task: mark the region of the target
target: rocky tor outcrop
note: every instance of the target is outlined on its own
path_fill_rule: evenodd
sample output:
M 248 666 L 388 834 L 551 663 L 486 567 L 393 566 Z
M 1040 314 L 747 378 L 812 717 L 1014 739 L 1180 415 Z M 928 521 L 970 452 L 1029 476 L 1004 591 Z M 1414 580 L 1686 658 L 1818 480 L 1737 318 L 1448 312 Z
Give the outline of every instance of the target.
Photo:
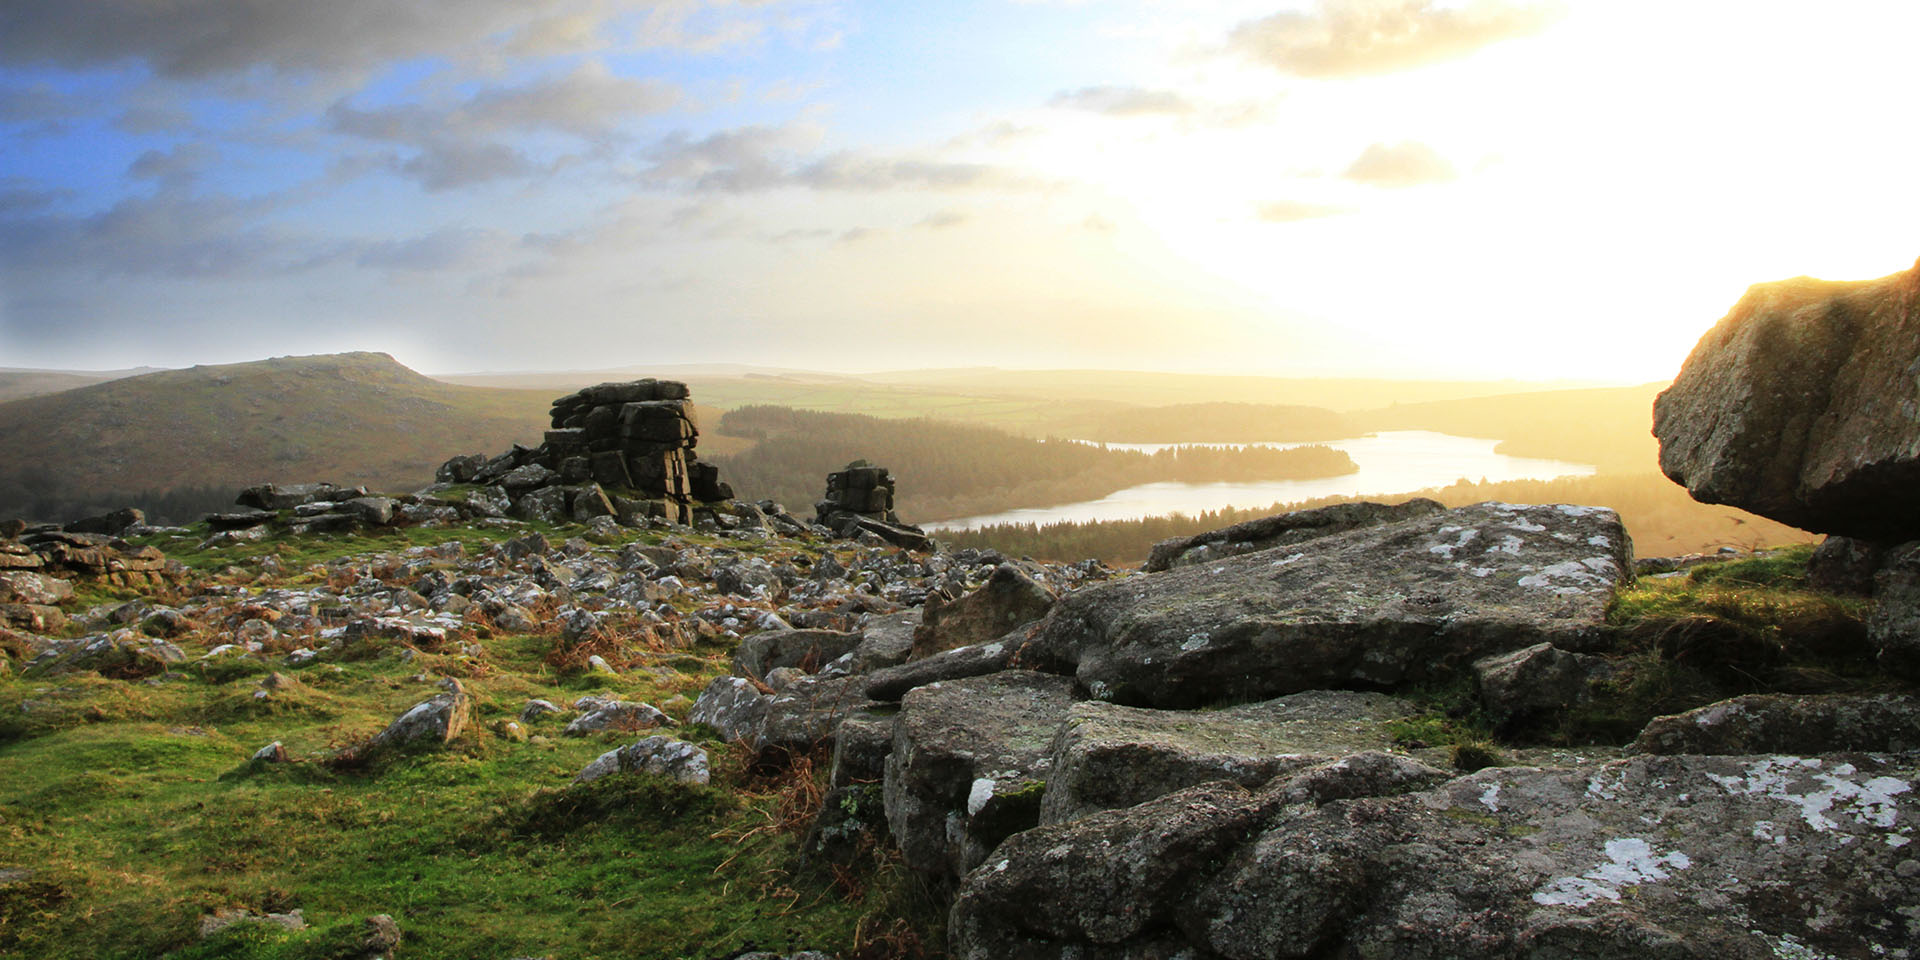
M 597 384 L 553 401 L 550 427 L 538 448 L 517 447 L 496 457 L 460 456 L 446 461 L 435 474 L 439 483 L 476 484 L 504 489 L 510 500 L 509 512 L 523 518 L 547 521 L 584 520 L 599 516 L 652 516 L 683 524 L 692 524 L 694 503 L 732 500 L 733 490 L 719 480 L 716 466 L 696 460 L 697 433 L 689 389 L 683 382 L 650 379 Z
M 886 467 L 873 465 L 864 460 L 855 460 L 844 469 L 828 474 L 826 494 L 815 506 L 817 523 L 843 538 L 857 538 L 864 532 L 882 541 L 909 549 L 928 550 L 932 542 L 921 528 L 902 522 L 894 510 L 895 481 Z

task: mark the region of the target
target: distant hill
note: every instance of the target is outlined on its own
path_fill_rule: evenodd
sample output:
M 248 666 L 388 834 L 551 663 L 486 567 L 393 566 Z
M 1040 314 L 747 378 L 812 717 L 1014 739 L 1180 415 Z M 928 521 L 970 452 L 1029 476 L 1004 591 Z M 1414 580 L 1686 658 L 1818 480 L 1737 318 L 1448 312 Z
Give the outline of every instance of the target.
M 1644 473 L 1657 469 L 1658 445 L 1651 434 L 1651 410 L 1654 397 L 1669 385 L 1662 382 L 1629 387 L 1520 393 L 1393 406 L 1350 414 L 1349 421 L 1363 431 L 1417 429 L 1500 440 L 1497 452 L 1515 456 L 1548 458 L 1595 464 L 1602 473 Z
M 134 369 L 111 371 L 75 371 L 10 368 L 0 368 L 0 402 L 55 393 L 117 379 L 156 372 L 159 368 L 143 367 Z
M 1057 400 L 1094 401 L 1149 406 L 1196 403 L 1245 403 L 1313 406 L 1339 411 L 1363 410 L 1388 405 L 1589 387 L 1591 383 L 1547 383 L 1512 380 L 1488 381 L 1395 380 L 1352 378 L 1279 377 L 1096 370 L 1005 370 L 989 368 L 909 371 L 865 375 L 864 379 L 876 383 L 914 386 L 920 390 L 991 395 L 1016 395 Z
M 163 371 L 0 403 L 0 517 L 19 515 L 42 519 L 63 519 L 95 510 L 159 500 L 162 493 L 187 489 L 209 491 L 195 502 L 224 497 L 251 483 L 326 481 L 408 491 L 430 482 L 434 468 L 452 454 L 500 451 L 513 442 L 538 443 L 554 392 L 459 387 L 427 378 L 380 353 L 348 353 Z
M 1350 417 L 1320 407 L 1241 403 L 1196 403 L 1117 409 L 1060 421 L 1062 432 L 1076 439 L 1114 443 L 1195 443 L 1300 442 L 1338 440 L 1356 435 Z
M 720 367 L 605 370 L 480 381 L 543 384 L 535 390 L 459 385 L 426 377 L 379 353 L 350 353 L 164 371 L 82 384 L 73 379 L 113 375 L 0 369 L 0 387 L 53 391 L 0 404 L 0 516 L 64 519 L 131 504 L 172 520 L 227 506 L 237 488 L 253 483 L 328 480 L 397 491 L 418 488 L 447 456 L 539 442 L 551 399 L 591 382 L 651 375 L 685 378 L 701 405 L 701 455 L 731 466 L 725 475 L 744 497 L 770 496 L 806 507 L 829 471 L 857 456 L 875 456 L 904 476 L 902 512 L 923 520 L 1090 498 L 1136 482 L 1172 478 L 1172 466 L 1130 462 L 1019 438 L 1068 437 L 1116 442 L 1314 442 L 1391 429 L 1420 429 L 1499 439 L 1502 452 L 1594 463 L 1609 472 L 1647 472 L 1656 458 L 1648 428 L 1651 399 L 1661 386 L 1514 393 L 1509 383 L 1329 381 L 1092 371 L 953 370 L 854 377 Z M 1296 469 L 1243 456 L 1214 465 L 1192 455 L 1178 469 L 1219 480 L 1240 472 Z M 776 406 L 861 417 L 795 417 L 791 410 L 720 419 L 723 411 Z M 1423 400 L 1355 410 L 1362 396 Z M 948 431 L 965 424 L 1017 434 Z

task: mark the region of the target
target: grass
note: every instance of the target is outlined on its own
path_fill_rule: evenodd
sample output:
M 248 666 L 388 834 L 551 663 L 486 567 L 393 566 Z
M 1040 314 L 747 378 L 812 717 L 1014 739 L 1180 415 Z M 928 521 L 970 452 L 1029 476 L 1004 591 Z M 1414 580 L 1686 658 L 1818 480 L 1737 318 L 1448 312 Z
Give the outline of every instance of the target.
M 1597 685 L 1593 701 L 1574 709 L 1554 727 L 1534 734 L 1555 743 L 1626 743 L 1653 717 L 1685 711 L 1741 694 L 1776 692 L 1807 694 L 1873 692 L 1890 683 L 1876 667 L 1864 625 L 1869 601 L 1817 591 L 1808 585 L 1805 572 L 1812 545 L 1801 544 L 1754 556 L 1698 566 L 1679 576 L 1643 579 L 1617 593 L 1606 616 L 1617 637 L 1612 677 Z
M 1618 591 L 1606 616 L 1615 641 L 1588 700 L 1561 712 L 1514 718 L 1498 725 L 1483 713 L 1471 677 L 1457 677 L 1400 693 L 1420 707 L 1417 713 L 1388 722 L 1388 732 L 1401 747 L 1448 747 L 1454 765 L 1464 771 L 1500 763 L 1500 748 L 1535 746 L 1623 745 L 1632 742 L 1649 720 L 1748 693 L 1823 694 L 1881 692 L 1894 686 L 1875 663 L 1864 625 L 1869 601 L 1814 590 L 1804 575 L 1812 545 L 1794 546 L 1696 567 L 1678 576 L 1643 579 Z
M 389 913 L 406 932 L 400 955 L 421 958 L 493 956 L 705 958 L 751 949 L 822 949 L 867 957 L 905 955 L 922 942 L 921 928 L 895 923 L 913 891 L 898 866 L 875 863 L 847 884 L 811 883 L 795 873 L 806 797 L 815 796 L 824 770 L 755 766 L 701 727 L 670 731 L 700 743 L 712 756 L 713 785 L 696 788 L 628 774 L 574 786 L 570 779 L 596 756 L 638 735 L 560 736 L 566 717 L 534 719 L 522 743 L 495 732 L 535 696 L 565 705 L 589 690 L 655 703 L 686 702 L 726 668 L 730 650 L 714 642 L 671 653 L 631 649 L 629 660 L 668 666 L 599 677 L 554 664 L 557 636 L 477 629 L 458 638 L 485 648 L 479 659 L 458 654 L 456 642 L 405 657 L 393 641 L 374 642 L 355 657 L 293 668 L 234 660 L 180 668 L 157 683 L 75 674 L 40 680 L 0 679 L 0 870 L 27 869 L 25 879 L 0 880 L 0 957 L 314 958 L 355 956 L 365 916 Z M 279 559 L 278 584 L 323 583 L 338 560 L 460 539 L 473 552 L 512 533 L 460 529 L 269 540 L 203 552 L 177 541 L 163 545 L 175 558 L 216 581 L 254 578 L 266 557 Z M 439 689 L 415 676 L 459 676 L 474 700 L 474 723 L 446 749 L 388 757 L 362 768 L 325 762 Z M 312 928 L 297 932 L 244 923 L 202 940 L 199 918 L 232 907 L 260 914 L 300 909 Z M 255 749 L 280 741 L 296 762 L 277 766 L 249 761 Z M 211 625 L 178 641 L 196 656 L 228 629 Z M 118 590 L 84 596 L 86 604 L 124 601 Z

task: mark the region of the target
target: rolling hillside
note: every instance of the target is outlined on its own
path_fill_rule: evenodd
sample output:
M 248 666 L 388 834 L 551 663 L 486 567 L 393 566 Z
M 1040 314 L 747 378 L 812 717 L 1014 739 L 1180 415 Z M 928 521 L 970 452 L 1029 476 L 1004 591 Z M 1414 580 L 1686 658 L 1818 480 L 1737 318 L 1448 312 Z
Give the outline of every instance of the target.
M 74 371 L 9 368 L 0 368 L 0 402 L 55 393 L 131 376 L 157 372 L 157 368 L 144 367 L 126 370 L 106 371 Z
M 251 483 L 326 480 L 392 490 L 413 489 L 430 482 L 435 465 L 457 452 L 500 452 L 513 442 L 538 443 L 554 392 L 487 389 L 449 385 L 417 374 L 383 353 L 348 353 L 163 371 L 0 404 L 0 515 L 60 519 L 148 500 L 140 495 L 191 488 L 209 491 L 203 500 Z

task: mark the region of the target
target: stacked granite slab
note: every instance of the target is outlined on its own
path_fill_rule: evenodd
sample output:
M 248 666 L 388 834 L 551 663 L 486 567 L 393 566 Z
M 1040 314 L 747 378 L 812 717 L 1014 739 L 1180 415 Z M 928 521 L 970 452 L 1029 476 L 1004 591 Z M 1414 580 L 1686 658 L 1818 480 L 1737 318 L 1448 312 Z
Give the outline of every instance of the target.
M 674 381 L 644 379 L 627 382 L 598 384 L 553 401 L 550 428 L 537 449 L 520 446 L 491 459 L 474 456 L 454 458 L 441 466 L 436 478 L 443 483 L 472 483 L 506 488 L 519 514 L 558 514 L 580 520 L 584 515 L 637 514 L 690 524 L 694 503 L 732 499 L 733 491 L 719 480 L 717 467 L 696 460 L 698 433 L 686 384 Z M 638 498 L 622 497 L 623 492 L 637 492 Z

